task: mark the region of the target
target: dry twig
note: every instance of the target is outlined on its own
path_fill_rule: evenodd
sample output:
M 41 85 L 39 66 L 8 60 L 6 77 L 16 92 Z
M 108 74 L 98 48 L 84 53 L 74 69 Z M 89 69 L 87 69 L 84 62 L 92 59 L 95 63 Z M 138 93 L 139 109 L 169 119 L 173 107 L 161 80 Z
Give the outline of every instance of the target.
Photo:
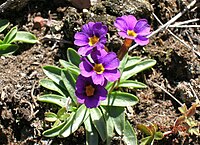
M 156 83 L 154 82 L 152 82 L 154 86 L 158 87 L 166 93 L 179 104 L 180 104 L 181 107 L 183 104 L 170 93 L 165 89 Z
M 186 25 L 186 24 L 199 21 L 200 19 L 196 18 L 194 19 L 192 19 L 180 22 L 177 22 L 172 25 L 168 26 L 170 27 L 174 27 L 182 25 Z
M 181 39 L 172 32 L 171 30 L 167 29 L 168 32 L 178 40 L 182 43 L 188 48 L 191 49 L 191 45 L 190 47 L 185 41 Z M 153 12 L 153 15 L 162 26 L 163 24 Z

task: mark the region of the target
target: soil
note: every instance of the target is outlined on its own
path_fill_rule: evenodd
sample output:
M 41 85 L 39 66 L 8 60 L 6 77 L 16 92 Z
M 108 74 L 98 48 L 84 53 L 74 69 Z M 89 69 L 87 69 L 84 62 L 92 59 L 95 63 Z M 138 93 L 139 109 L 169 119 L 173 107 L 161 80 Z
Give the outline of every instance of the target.
M 0 17 L 7 19 L 11 22 L 10 28 L 13 26 L 18 25 L 19 30 L 23 30 L 28 31 L 36 35 L 40 42 L 36 44 L 20 44 L 20 49 L 12 55 L 8 57 L 1 56 L 0 59 L 0 123 L 0 144 L 27 144 L 41 144 L 45 145 L 50 144 L 83 145 L 85 140 L 84 131 L 80 129 L 69 137 L 64 139 L 52 138 L 46 138 L 42 136 L 42 132 L 49 126 L 44 120 L 44 112 L 51 110 L 56 106 L 38 102 L 37 97 L 46 90 L 39 85 L 39 80 L 46 77 L 42 70 L 42 66 L 49 65 L 59 65 L 58 59 L 67 59 L 66 54 L 66 49 L 70 47 L 77 49 L 73 43 L 74 39 L 73 37 L 76 32 L 80 30 L 82 25 L 90 21 L 101 21 L 109 27 L 109 33 L 107 47 L 112 51 L 117 51 L 122 41 L 113 25 L 116 17 L 126 14 L 132 14 L 138 18 L 146 18 L 151 25 L 152 31 L 157 29 L 160 25 L 157 20 L 153 17 L 152 12 L 164 23 L 168 21 L 185 7 L 191 0 L 148 0 L 144 1 L 138 0 L 134 1 L 130 0 L 103 0 L 83 10 L 79 6 L 64 0 L 57 1 L 55 0 L 31 0 L 19 10 L 13 9 L 6 11 L 0 13 Z M 200 52 L 200 28 L 169 28 L 174 34 L 183 40 L 188 44 L 195 47 L 195 49 L 188 48 L 183 44 L 172 36 L 167 30 L 161 32 L 150 38 L 150 43 L 144 47 L 136 47 L 129 55 L 153 58 L 158 62 L 152 69 L 139 74 L 134 78 L 148 85 L 148 89 L 138 90 L 130 90 L 137 95 L 140 101 L 136 106 L 127 108 L 127 116 L 138 134 L 138 138 L 141 139 L 142 135 L 136 128 L 136 124 L 149 124 L 149 122 L 157 124 L 161 131 L 169 131 L 177 118 L 181 114 L 178 110 L 179 104 L 170 97 L 167 93 L 167 91 L 180 101 L 190 107 L 192 103 L 200 93 L 200 57 L 195 51 Z M 160 141 L 156 141 L 155 144 L 160 145 L 189 145 L 200 145 L 200 137 L 193 135 L 182 136 L 177 134 L 172 134 Z M 184 21 L 200 17 L 199 6 L 189 11 L 181 17 L 178 21 Z M 39 23 L 33 24 L 35 16 L 41 16 L 48 22 L 41 28 Z M 198 107 L 195 115 L 195 119 L 200 122 L 200 112 Z M 119 138 L 114 136 L 112 144 L 119 144 Z M 198 21 L 191 24 L 200 24 Z M 165 91 L 156 85 L 161 86 Z

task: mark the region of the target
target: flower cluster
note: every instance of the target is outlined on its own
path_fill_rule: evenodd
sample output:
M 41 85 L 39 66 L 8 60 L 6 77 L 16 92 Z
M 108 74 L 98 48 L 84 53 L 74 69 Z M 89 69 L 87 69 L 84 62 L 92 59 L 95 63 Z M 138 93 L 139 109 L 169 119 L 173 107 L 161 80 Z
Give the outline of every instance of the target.
M 75 39 L 74 43 L 78 46 L 80 46 L 78 53 L 82 56 L 81 61 L 82 61 L 79 66 L 81 74 L 78 77 L 76 84 L 76 89 L 75 93 L 77 97 L 78 102 L 82 104 L 84 103 L 85 104 L 87 108 L 93 108 L 99 106 L 101 100 L 105 100 L 107 95 L 107 91 L 105 87 L 108 81 L 115 81 L 120 77 L 120 73 L 118 69 L 119 64 L 120 62 L 117 56 L 114 52 L 106 52 L 104 48 L 105 48 L 107 28 L 106 26 L 99 22 L 93 23 L 95 22 L 90 22 L 87 24 L 83 25 L 82 30 L 81 32 L 77 32 L 75 35 Z
M 87 108 L 94 108 L 99 106 L 101 100 L 105 100 L 107 96 L 107 91 L 105 87 L 108 81 L 113 82 L 119 79 L 120 75 L 118 68 L 121 58 L 113 52 L 107 52 L 105 49 L 106 39 L 106 35 L 108 30 L 107 27 L 100 22 L 90 22 L 82 26 L 82 31 L 75 34 L 75 39 L 74 44 L 80 47 L 78 50 L 78 54 L 81 55 L 81 63 L 79 64 L 80 72 L 81 73 L 78 77 L 76 83 L 75 93 L 77 97 L 78 103 L 85 104 Z M 150 27 L 145 19 L 141 19 L 137 21 L 135 17 L 131 15 L 127 15 L 129 16 L 124 16 L 117 18 L 114 24 L 119 30 L 119 35 L 129 40 L 133 40 L 140 45 L 145 45 L 150 41 L 145 37 L 150 34 Z

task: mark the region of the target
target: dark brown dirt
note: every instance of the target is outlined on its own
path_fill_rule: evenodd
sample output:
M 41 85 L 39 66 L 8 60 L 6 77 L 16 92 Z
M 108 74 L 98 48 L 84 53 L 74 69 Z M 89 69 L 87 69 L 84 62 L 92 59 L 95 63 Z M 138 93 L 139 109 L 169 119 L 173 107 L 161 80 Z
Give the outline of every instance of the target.
M 37 102 L 37 97 L 40 93 L 45 91 L 38 83 L 39 79 L 46 78 L 42 71 L 42 66 L 49 65 L 59 65 L 58 59 L 67 59 L 65 54 L 68 47 L 77 48 L 73 43 L 73 37 L 75 32 L 79 31 L 82 25 L 90 21 L 103 21 L 109 28 L 109 41 L 107 45 L 110 50 L 115 51 L 119 49 L 122 39 L 118 37 L 115 29 L 113 23 L 116 17 L 126 14 L 132 14 L 139 18 L 147 18 L 151 24 L 153 31 L 160 26 L 150 13 L 154 12 L 163 23 L 167 22 L 187 5 L 190 1 L 162 0 L 151 0 L 142 2 L 139 0 L 135 1 L 105 0 L 89 8 L 88 13 L 76 8 L 70 3 L 66 1 L 62 1 L 58 2 L 54 0 L 39 0 L 37 1 L 30 1 L 24 8 L 19 11 L 11 10 L 0 14 L 1 17 L 9 19 L 13 26 L 18 25 L 20 30 L 26 30 L 35 34 L 41 42 L 34 45 L 20 44 L 20 48 L 16 53 L 9 57 L 0 57 L 0 119 L 0 144 L 51 144 L 80 145 L 84 144 L 84 133 L 82 128 L 67 139 L 47 138 L 42 137 L 42 132 L 49 126 L 44 121 L 44 112 L 51 110 L 56 106 Z M 200 58 L 193 50 L 186 47 L 172 36 L 168 31 L 163 31 L 150 39 L 150 44 L 143 48 L 139 47 L 133 50 L 130 54 L 140 56 L 146 56 L 157 60 L 157 63 L 152 70 L 145 71 L 134 78 L 148 85 L 148 89 L 140 90 L 130 90 L 139 97 L 140 103 L 133 107 L 127 108 L 127 116 L 135 128 L 138 123 L 149 124 L 149 122 L 157 124 L 161 131 L 169 131 L 173 125 L 177 117 L 181 115 L 178 111 L 179 104 L 172 99 L 168 94 L 156 86 L 155 83 L 161 86 L 183 103 L 186 103 L 189 107 L 195 99 L 194 91 L 199 98 L 200 90 Z M 193 28 L 170 28 L 175 34 L 187 43 L 196 47 L 195 51 L 200 51 L 200 30 Z M 160 145 L 177 145 L 184 144 L 199 145 L 200 138 L 195 136 L 190 135 L 185 137 L 175 134 L 167 137 L 161 141 L 154 143 Z M 33 23 L 34 16 L 41 16 L 46 19 L 51 18 L 51 25 L 43 27 L 39 30 Z M 184 21 L 195 18 L 199 18 L 199 7 L 183 15 L 178 21 Z M 194 118 L 200 122 L 199 109 Z M 113 144 L 118 144 L 118 142 L 114 137 Z M 137 129 L 139 140 L 142 136 Z

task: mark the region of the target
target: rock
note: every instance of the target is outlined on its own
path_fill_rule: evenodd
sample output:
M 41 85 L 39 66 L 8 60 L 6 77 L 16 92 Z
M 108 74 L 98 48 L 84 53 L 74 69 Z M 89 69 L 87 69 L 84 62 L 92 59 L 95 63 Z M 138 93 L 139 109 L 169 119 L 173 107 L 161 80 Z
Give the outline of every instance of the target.
M 119 16 L 127 14 L 132 14 L 138 17 L 139 18 L 145 18 L 149 19 L 151 16 L 152 11 L 153 13 L 153 9 L 151 5 L 148 1 L 144 0 L 128 0 L 123 2 L 120 0 L 107 0 L 103 2 L 102 2 L 105 6 L 107 10 L 107 13 L 109 13 L 113 15 Z
M 6 11 L 10 10 L 14 10 L 18 11 L 22 9 L 27 3 L 27 2 L 31 0 L 6 0 L 5 2 L 1 3 L 0 4 L 0 13 L 4 13 Z
M 70 0 L 70 1 L 74 7 L 78 8 L 79 9 L 89 8 L 91 5 L 90 0 Z

